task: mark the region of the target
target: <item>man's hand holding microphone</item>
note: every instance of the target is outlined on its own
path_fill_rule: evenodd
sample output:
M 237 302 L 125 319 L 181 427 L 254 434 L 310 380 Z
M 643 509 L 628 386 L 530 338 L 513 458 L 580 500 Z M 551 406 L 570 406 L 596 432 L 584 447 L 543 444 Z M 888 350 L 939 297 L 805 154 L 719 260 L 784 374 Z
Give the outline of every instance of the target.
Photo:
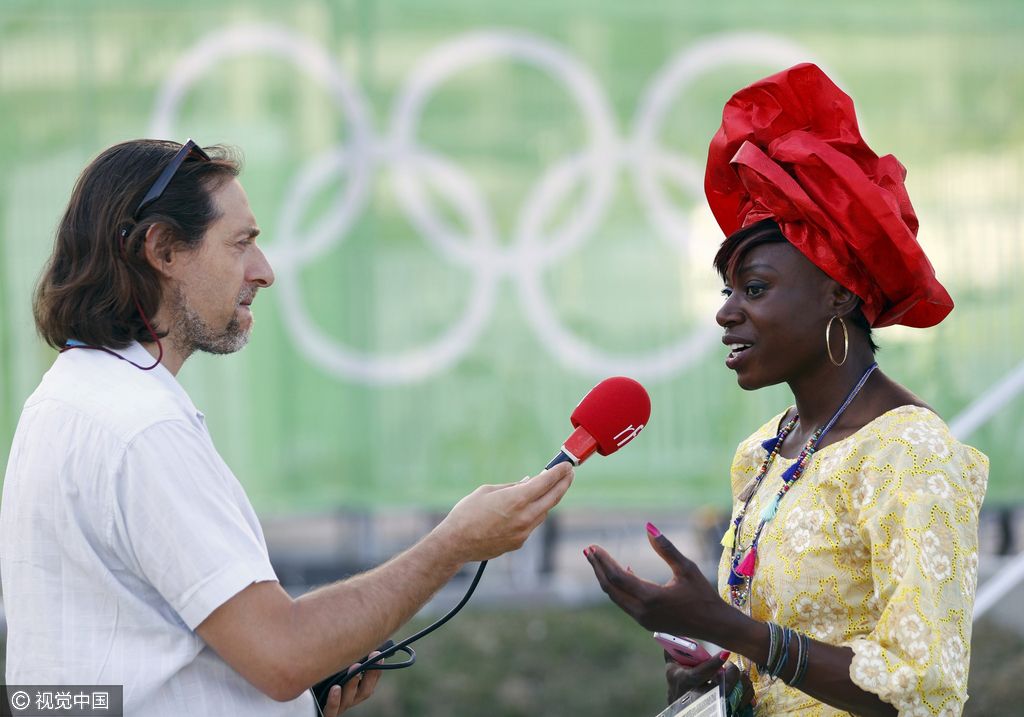
M 453 561 L 460 564 L 491 559 L 521 547 L 529 536 L 545 519 L 548 513 L 563 497 L 573 481 L 574 474 L 572 464 L 564 463 L 516 483 L 480 486 L 457 503 L 434 532 L 444 544 Z

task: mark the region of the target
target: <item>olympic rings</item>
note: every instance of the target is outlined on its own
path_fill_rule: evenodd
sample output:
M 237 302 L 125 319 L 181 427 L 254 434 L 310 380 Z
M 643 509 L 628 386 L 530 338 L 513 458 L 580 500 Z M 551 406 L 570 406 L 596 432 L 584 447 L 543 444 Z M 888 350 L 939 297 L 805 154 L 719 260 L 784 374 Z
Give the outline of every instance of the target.
M 714 325 L 703 324 L 669 346 L 638 354 L 616 354 L 604 351 L 574 334 L 558 320 L 542 289 L 542 275 L 589 239 L 600 225 L 615 194 L 620 173 L 626 170 L 658 236 L 677 252 L 686 252 L 693 217 L 672 204 L 660 180 L 667 177 L 702 207 L 702 163 L 660 147 L 656 139 L 676 97 L 700 75 L 720 66 L 756 62 L 782 67 L 810 59 L 811 53 L 783 38 L 767 34 L 733 33 L 709 37 L 675 56 L 653 79 L 639 103 L 629 138 L 619 137 L 611 106 L 592 73 L 564 49 L 543 38 L 520 31 L 492 30 L 467 33 L 440 45 L 420 61 L 394 100 L 388 136 L 375 135 L 363 95 L 335 61 L 308 39 L 277 26 L 245 24 L 216 31 L 201 39 L 178 60 L 159 92 L 149 128 L 153 136 L 172 136 L 175 120 L 189 88 L 217 63 L 238 55 L 271 54 L 287 60 L 325 88 L 344 114 L 349 130 L 345 143 L 305 163 L 285 195 L 274 243 L 268 249 L 278 277 L 278 292 L 288 332 L 308 359 L 341 378 L 375 384 L 392 384 L 422 380 L 451 366 L 474 345 L 492 312 L 501 280 L 506 277 L 515 283 L 528 322 L 546 347 L 567 367 L 597 376 L 622 373 L 653 380 L 679 374 L 705 353 L 718 333 Z M 366 207 L 374 179 L 383 166 L 391 171 L 398 201 L 412 228 L 446 260 L 469 271 L 473 288 L 463 313 L 442 335 L 423 347 L 390 355 L 373 355 L 343 346 L 317 326 L 303 304 L 299 272 L 343 240 Z M 451 76 L 475 63 L 497 60 L 519 61 L 549 74 L 563 86 L 580 112 L 586 144 L 548 167 L 530 190 L 504 244 L 490 206 L 479 189 L 457 165 L 421 144 L 415 133 L 428 98 Z M 347 181 L 325 216 L 307 230 L 301 223 L 313 198 L 334 179 L 344 176 Z M 427 182 L 464 217 L 456 230 L 431 205 Z M 549 221 L 565 197 L 581 195 L 580 205 L 556 228 Z

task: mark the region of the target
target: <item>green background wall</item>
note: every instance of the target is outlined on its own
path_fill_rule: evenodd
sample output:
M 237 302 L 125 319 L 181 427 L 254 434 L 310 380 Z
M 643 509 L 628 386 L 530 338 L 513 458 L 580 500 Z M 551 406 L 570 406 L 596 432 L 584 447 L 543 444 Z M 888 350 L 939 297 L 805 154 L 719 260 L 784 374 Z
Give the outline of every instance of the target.
M 1015 0 L 828 3 L 790 2 L 327 2 L 2 2 L 0 11 L 0 460 L 5 458 L 21 406 L 54 356 L 35 336 L 28 302 L 76 174 L 104 147 L 125 139 L 153 135 L 235 145 L 245 154 L 244 181 L 279 281 L 256 299 L 254 341 L 235 357 L 194 357 L 178 376 L 207 417 L 216 442 L 263 512 L 403 504 L 442 508 L 482 482 L 510 481 L 543 466 L 568 431 L 568 413 L 582 394 L 605 374 L 632 374 L 648 385 L 654 405 L 650 425 L 628 451 L 587 465 L 566 503 L 575 506 L 694 506 L 727 503 L 727 470 L 735 443 L 788 404 L 784 387 L 745 394 L 727 369 L 713 318 L 721 287 L 709 264 L 720 237 L 699 192 L 706 149 L 728 95 L 744 84 L 800 60 L 818 61 L 854 97 L 867 139 L 878 153 L 894 153 L 909 168 L 908 188 L 921 220 L 921 240 L 958 308 L 932 331 L 889 328 L 878 332 L 881 366 L 951 420 L 1021 363 L 1024 353 L 1024 121 L 1024 4 Z M 1022 401 L 1012 401 L 968 439 L 993 458 L 989 502 L 1019 502 Z M 423 350 L 454 337 L 449 355 Z

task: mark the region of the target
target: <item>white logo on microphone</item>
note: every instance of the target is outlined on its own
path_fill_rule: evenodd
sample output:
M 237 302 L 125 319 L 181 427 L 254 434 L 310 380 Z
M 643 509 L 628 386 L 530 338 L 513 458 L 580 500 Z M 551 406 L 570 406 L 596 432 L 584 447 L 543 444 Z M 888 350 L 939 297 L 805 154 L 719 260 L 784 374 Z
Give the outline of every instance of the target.
M 306 358 L 336 376 L 367 383 L 392 384 L 421 380 L 453 365 L 474 345 L 492 314 L 503 278 L 516 285 L 524 316 L 544 348 L 551 351 L 563 365 L 587 374 L 662 378 L 678 374 L 702 356 L 721 332 L 710 320 L 670 344 L 642 352 L 611 352 L 578 336 L 557 317 L 543 284 L 543 274 L 600 231 L 623 179 L 628 178 L 655 235 L 682 256 L 691 233 L 691 207 L 679 207 L 668 184 L 691 199 L 693 207 L 703 207 L 703 161 L 665 147 L 659 138 L 681 96 L 696 79 L 721 66 L 748 63 L 781 67 L 813 59 L 813 53 L 782 37 L 759 33 L 730 33 L 709 37 L 677 54 L 657 73 L 641 97 L 628 135 L 620 136 L 613 107 L 593 73 L 563 47 L 536 35 L 512 29 L 481 30 L 454 37 L 419 59 L 394 100 L 386 132 L 373 127 L 373 113 L 360 88 L 329 53 L 311 39 L 274 25 L 246 24 L 218 30 L 201 39 L 178 59 L 159 91 L 150 124 L 153 137 L 176 137 L 175 121 L 191 87 L 220 62 L 239 55 L 271 54 L 310 76 L 333 97 L 349 131 L 344 142 L 305 163 L 285 193 L 274 241 L 267 249 L 278 277 L 274 294 L 281 303 L 285 328 Z M 311 317 L 302 294 L 301 272 L 348 236 L 368 207 L 374 185 L 387 170 L 399 207 L 415 232 L 449 262 L 465 270 L 472 291 L 462 315 L 432 343 L 384 355 L 344 346 Z M 579 109 L 585 141 L 541 171 L 510 227 L 503 230 L 483 191 L 456 162 L 420 141 L 417 133 L 427 101 L 451 76 L 474 65 L 498 60 L 524 63 L 551 76 Z M 331 184 L 343 185 L 323 216 L 309 223 L 309 209 Z M 449 221 L 434 199 L 442 196 L 461 218 L 458 222 Z M 560 205 L 577 196 L 579 204 L 566 213 Z
M 630 425 L 614 436 L 613 440 L 617 439 L 625 434 L 629 434 L 615 445 L 619 448 L 634 439 L 639 432 L 644 428 L 644 424 L 641 424 L 635 428 L 631 423 Z

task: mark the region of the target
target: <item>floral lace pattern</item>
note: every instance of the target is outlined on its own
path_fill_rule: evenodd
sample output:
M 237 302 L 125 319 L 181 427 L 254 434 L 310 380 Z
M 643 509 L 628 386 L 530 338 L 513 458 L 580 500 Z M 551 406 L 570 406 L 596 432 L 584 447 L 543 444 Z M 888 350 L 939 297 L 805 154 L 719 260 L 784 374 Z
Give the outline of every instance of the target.
M 853 435 L 821 449 L 780 506 L 775 520 L 766 527 L 758 547 L 758 566 L 750 598 L 752 617 L 787 625 L 824 642 L 852 647 L 851 680 L 896 707 L 902 717 L 961 715 L 966 696 L 973 604 L 978 569 L 977 520 L 988 477 L 988 459 L 974 448 L 958 443 L 938 416 L 922 407 L 902 406 L 879 417 Z M 759 677 L 754 669 L 758 715 L 795 715 L 817 717 L 845 714 L 783 684 Z M 732 466 L 732 494 L 736 496 L 757 472 L 765 452 L 759 444 L 776 433 L 781 414 L 739 445 Z M 778 457 L 750 505 L 748 514 L 757 515 L 781 484 L 781 474 L 794 461 Z M 727 600 L 728 550 L 718 569 L 721 595 Z M 749 545 L 757 521 L 745 521 L 737 541 Z M 734 500 L 734 515 L 742 505 Z

